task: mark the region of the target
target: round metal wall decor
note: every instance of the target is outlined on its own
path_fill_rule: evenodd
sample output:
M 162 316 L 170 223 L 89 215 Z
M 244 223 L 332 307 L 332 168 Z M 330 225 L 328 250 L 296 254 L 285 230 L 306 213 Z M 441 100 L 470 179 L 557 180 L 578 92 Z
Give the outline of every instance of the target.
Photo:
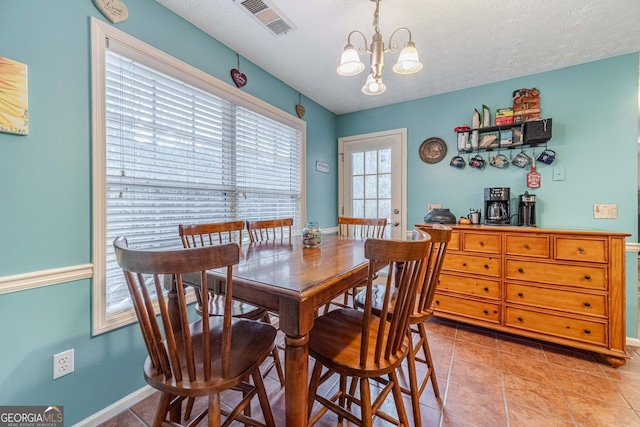
M 445 142 L 440 138 L 432 137 L 427 139 L 420 145 L 419 152 L 420 157 L 425 163 L 432 164 L 436 163 L 442 160 L 446 155 L 447 151 L 447 147 Z

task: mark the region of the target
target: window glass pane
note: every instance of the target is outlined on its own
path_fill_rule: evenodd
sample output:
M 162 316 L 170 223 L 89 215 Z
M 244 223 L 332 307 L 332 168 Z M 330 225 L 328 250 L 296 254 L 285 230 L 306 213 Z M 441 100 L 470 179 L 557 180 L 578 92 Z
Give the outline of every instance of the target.
M 373 174 L 377 173 L 377 151 L 369 151 L 365 153 L 365 174 Z
M 362 152 L 361 152 L 352 153 L 351 159 L 352 161 L 352 173 L 355 175 L 360 175 L 364 174 L 364 153 Z
M 362 176 L 353 176 L 352 179 L 352 198 L 364 198 L 364 177 Z
M 378 177 L 378 198 L 391 198 L 391 174 L 379 174 Z
M 369 199 L 373 199 L 378 197 L 377 179 L 377 175 L 366 175 L 365 178 L 365 198 Z
M 377 200 L 366 200 L 365 203 L 365 213 L 364 217 L 369 218 L 373 218 L 377 217 L 378 213 L 378 204 Z
M 379 199 L 378 204 L 378 212 L 377 217 L 390 219 L 391 217 L 391 203 L 390 199 Z
M 391 173 L 391 148 L 379 150 L 379 156 L 378 173 Z
M 352 216 L 357 217 L 364 217 L 364 200 L 360 199 L 354 199 L 352 202 Z

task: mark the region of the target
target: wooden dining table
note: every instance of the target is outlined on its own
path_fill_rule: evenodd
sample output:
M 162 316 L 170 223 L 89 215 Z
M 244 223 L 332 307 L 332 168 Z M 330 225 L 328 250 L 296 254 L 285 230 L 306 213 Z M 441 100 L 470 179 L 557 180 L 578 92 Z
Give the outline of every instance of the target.
M 240 263 L 233 269 L 233 298 L 265 308 L 279 315 L 279 327 L 285 334 L 285 401 L 286 427 L 307 427 L 309 353 L 308 348 L 309 332 L 313 326 L 316 309 L 351 288 L 354 283 L 366 278 L 368 263 L 364 256 L 364 239 L 357 239 L 335 235 L 324 235 L 321 245 L 311 248 L 304 248 L 301 239 L 266 241 L 243 245 Z M 209 287 L 219 287 L 226 277 L 223 270 L 210 270 L 209 275 Z

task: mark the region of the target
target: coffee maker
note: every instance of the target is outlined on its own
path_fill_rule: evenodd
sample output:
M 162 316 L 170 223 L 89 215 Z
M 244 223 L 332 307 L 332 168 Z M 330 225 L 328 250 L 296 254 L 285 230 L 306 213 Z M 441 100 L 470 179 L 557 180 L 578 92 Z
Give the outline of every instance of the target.
M 528 227 L 536 227 L 535 208 L 535 200 L 536 196 L 525 191 L 525 193 L 519 196 L 518 219 L 518 225 Z
M 485 224 L 490 225 L 508 225 L 510 221 L 510 189 L 501 187 L 495 188 L 484 188 L 484 202 Z

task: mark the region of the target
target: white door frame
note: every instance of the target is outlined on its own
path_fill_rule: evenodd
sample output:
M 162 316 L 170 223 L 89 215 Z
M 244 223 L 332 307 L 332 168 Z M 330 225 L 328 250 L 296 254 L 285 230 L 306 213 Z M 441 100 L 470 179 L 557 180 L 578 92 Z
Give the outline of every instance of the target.
M 401 202 L 400 223 L 400 235 L 404 238 L 407 234 L 407 140 L 407 128 L 399 128 L 390 130 L 339 138 L 338 143 L 338 151 L 339 159 L 338 176 L 339 180 L 338 191 L 338 216 L 342 215 L 345 204 L 343 187 L 344 175 L 344 147 L 345 143 L 350 142 L 374 138 L 389 136 L 399 136 L 401 141 L 401 151 L 400 155 L 401 169 L 400 173 L 401 187 L 401 193 L 400 198 Z

